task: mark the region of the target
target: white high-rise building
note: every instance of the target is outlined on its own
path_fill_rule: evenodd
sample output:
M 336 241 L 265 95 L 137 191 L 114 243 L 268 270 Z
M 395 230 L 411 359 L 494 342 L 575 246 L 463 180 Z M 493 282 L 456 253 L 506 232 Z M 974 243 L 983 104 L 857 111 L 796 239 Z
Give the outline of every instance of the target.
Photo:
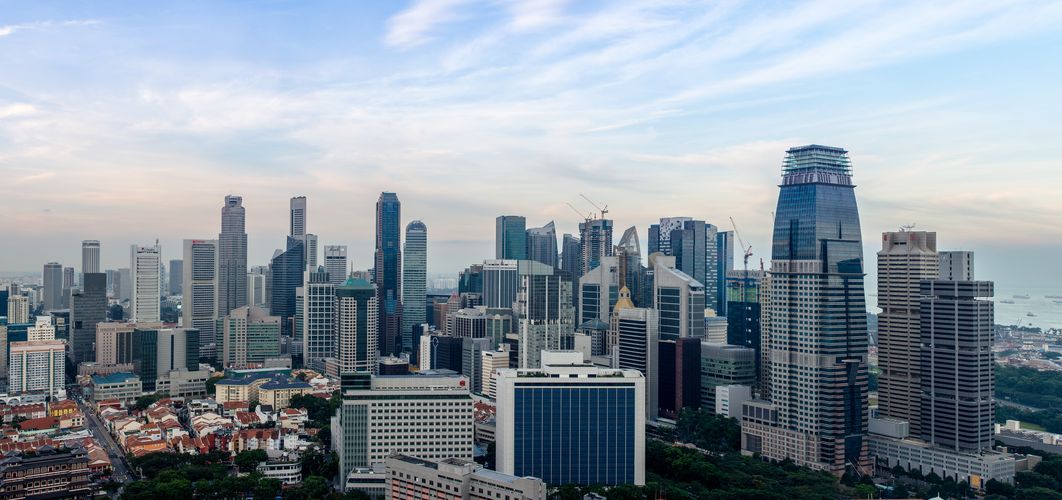
M 974 280 L 974 253 L 971 251 L 941 251 L 939 254 L 939 277 L 942 280 L 955 281 L 970 281 Z
M 324 371 L 324 358 L 337 358 L 338 346 L 334 325 L 336 298 L 336 287 L 330 280 L 331 276 L 321 272 L 307 272 L 304 279 L 305 284 L 301 288 L 301 307 L 298 308 L 297 321 L 301 319 L 301 333 L 303 361 L 305 366 Z
M 219 317 L 218 302 L 219 287 L 218 276 L 218 240 L 187 239 L 183 241 L 182 288 L 182 322 L 184 327 L 198 329 L 203 344 L 214 343 L 216 338 L 216 324 Z
M 60 398 L 65 398 L 65 342 L 61 340 L 14 342 L 10 344 L 10 359 L 8 375 L 9 393 L 13 395 L 26 394 L 38 394 Z
M 10 295 L 8 298 L 8 324 L 21 324 L 29 322 L 29 298 L 23 295 Z
M 252 270 L 247 276 L 247 292 L 249 304 L 258 307 L 268 307 L 268 296 L 266 292 L 266 274 Z M 224 311 L 219 310 L 219 314 Z
M 329 275 L 329 281 L 334 285 L 339 285 L 343 283 L 347 276 L 347 247 L 344 245 L 324 245 L 324 266 Z
M 27 328 L 27 341 L 44 341 L 55 340 L 55 329 L 50 316 L 37 316 L 34 326 Z
M 291 236 L 302 236 L 306 234 L 306 218 L 307 200 L 305 196 L 299 196 L 290 198 L 290 232 Z
M 97 240 L 84 240 L 82 243 L 82 265 L 81 274 L 100 273 L 100 242 Z
M 426 322 L 426 277 L 427 255 L 427 230 L 425 224 L 418 220 L 413 220 L 406 226 L 403 258 L 402 307 L 402 319 L 401 342 L 403 351 L 411 352 L 413 347 L 413 329 L 419 325 Z
M 492 351 L 483 351 L 481 364 L 482 394 L 492 399 L 496 398 L 497 378 L 496 372 L 500 369 L 505 369 L 509 367 L 510 352 L 505 350 L 500 349 Z
M 161 248 L 157 243 L 153 246 L 146 246 L 132 245 L 130 251 L 131 278 L 132 282 L 131 310 L 128 318 L 136 322 L 160 322 L 161 260 L 160 262 Z
M 338 357 L 340 373 L 364 372 L 373 373 L 377 370 L 378 348 L 378 305 L 375 286 L 367 281 L 348 278 L 344 284 L 336 288 L 333 324 L 338 345 Z

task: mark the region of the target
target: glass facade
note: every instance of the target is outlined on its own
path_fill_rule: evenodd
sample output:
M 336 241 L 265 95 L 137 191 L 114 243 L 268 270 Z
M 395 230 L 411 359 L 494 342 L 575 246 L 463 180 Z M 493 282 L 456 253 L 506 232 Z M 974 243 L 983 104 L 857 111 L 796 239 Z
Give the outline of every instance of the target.
M 636 396 L 634 384 L 583 384 L 559 387 L 555 384 L 518 384 L 515 389 L 514 455 L 515 475 L 540 477 L 550 485 L 574 484 L 597 485 L 634 484 L 635 480 L 635 448 Z
M 401 231 L 400 227 L 401 203 L 395 193 L 385 192 L 380 195 L 376 207 L 376 241 L 374 279 L 377 289 L 379 313 L 377 318 L 379 339 L 378 344 L 380 351 L 388 354 L 395 353 L 400 344 L 401 315 L 400 292 L 401 259 L 400 248 Z

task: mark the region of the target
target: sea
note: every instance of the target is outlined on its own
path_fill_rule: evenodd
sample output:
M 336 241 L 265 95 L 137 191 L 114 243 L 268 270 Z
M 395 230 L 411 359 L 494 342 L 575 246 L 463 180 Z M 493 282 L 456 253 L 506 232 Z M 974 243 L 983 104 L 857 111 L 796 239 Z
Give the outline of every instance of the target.
M 1062 298 L 1051 299 L 1045 296 L 1055 296 L 1062 297 L 1062 287 L 1003 287 L 997 286 L 995 290 L 995 323 L 1005 325 L 1015 325 L 1062 329 L 1062 303 L 1054 303 L 1062 300 Z M 1003 300 L 1013 301 L 1013 304 L 1002 303 Z M 1028 299 L 1015 297 L 1029 295 Z M 1035 316 L 1028 316 L 1030 312 Z

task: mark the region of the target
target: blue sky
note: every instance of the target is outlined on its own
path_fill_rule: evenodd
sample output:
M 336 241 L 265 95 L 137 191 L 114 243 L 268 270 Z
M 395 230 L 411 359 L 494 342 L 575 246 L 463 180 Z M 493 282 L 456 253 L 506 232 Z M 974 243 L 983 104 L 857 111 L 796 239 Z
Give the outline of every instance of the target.
M 246 199 L 251 264 L 263 264 L 284 240 L 288 197 L 309 196 L 309 228 L 326 244 L 348 244 L 357 267 L 370 266 L 374 200 L 382 189 L 400 193 L 404 220 L 423 219 L 429 229 L 430 273 L 449 273 L 492 254 L 493 218 L 502 213 L 524 214 L 532 226 L 555 219 L 561 232 L 574 232 L 578 219 L 565 202 L 589 209 L 579 192 L 608 205 L 618 230 L 636 224 L 643 239 L 647 225 L 662 216 L 691 215 L 728 227 L 732 215 L 758 258 L 764 257 L 784 149 L 809 142 L 841 146 L 851 151 L 867 251 L 876 251 L 880 232 L 910 223 L 939 232 L 942 247 L 978 250 L 980 277 L 1005 285 L 1053 287 L 1062 277 L 1056 254 L 1062 246 L 1060 152 L 1062 2 L 623 2 L 467 0 L 396 2 L 0 2 L 0 169 L 4 183 L 0 270 L 36 270 L 44 261 L 78 262 L 80 239 L 102 239 L 105 267 L 127 266 L 129 244 L 161 240 L 168 258 L 179 258 L 179 240 L 217 234 L 222 197 L 232 191 Z

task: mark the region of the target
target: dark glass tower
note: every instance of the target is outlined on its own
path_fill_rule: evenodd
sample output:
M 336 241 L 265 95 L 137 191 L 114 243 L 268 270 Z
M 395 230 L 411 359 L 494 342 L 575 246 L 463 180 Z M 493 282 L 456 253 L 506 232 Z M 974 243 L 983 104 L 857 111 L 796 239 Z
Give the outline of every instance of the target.
M 537 261 L 551 266 L 555 268 L 559 267 L 557 245 L 557 238 L 554 221 L 551 221 L 544 226 L 537 228 L 531 228 L 526 231 L 527 251 L 527 259 Z
M 763 337 L 764 395 L 770 399 L 773 409 L 743 423 L 743 447 L 771 459 L 792 459 L 798 463 L 840 474 L 847 466 L 868 467 L 866 435 L 867 425 L 867 333 L 863 259 L 859 219 L 847 150 L 812 144 L 787 150 L 774 225 L 772 263 L 764 282 L 762 327 Z
M 379 349 L 382 354 L 395 354 L 400 346 L 401 314 L 400 291 L 401 259 L 401 235 L 400 231 L 401 205 L 396 193 L 382 192 L 376 205 L 376 241 L 374 275 L 377 292 L 379 312 L 378 319 Z
M 248 300 L 247 287 L 247 235 L 245 231 L 245 210 L 242 204 L 242 197 L 230 195 L 225 197 L 225 202 L 222 211 L 222 221 L 218 244 L 218 316 L 225 316 L 232 310 L 247 305 Z
M 283 252 L 278 253 L 272 260 L 270 266 L 271 281 L 270 286 L 271 299 L 270 304 L 270 315 L 280 317 L 281 322 L 281 333 L 289 337 L 293 336 L 293 320 L 296 310 L 296 288 L 302 286 L 305 257 L 305 249 L 304 240 L 289 236 L 287 240 L 287 249 Z

